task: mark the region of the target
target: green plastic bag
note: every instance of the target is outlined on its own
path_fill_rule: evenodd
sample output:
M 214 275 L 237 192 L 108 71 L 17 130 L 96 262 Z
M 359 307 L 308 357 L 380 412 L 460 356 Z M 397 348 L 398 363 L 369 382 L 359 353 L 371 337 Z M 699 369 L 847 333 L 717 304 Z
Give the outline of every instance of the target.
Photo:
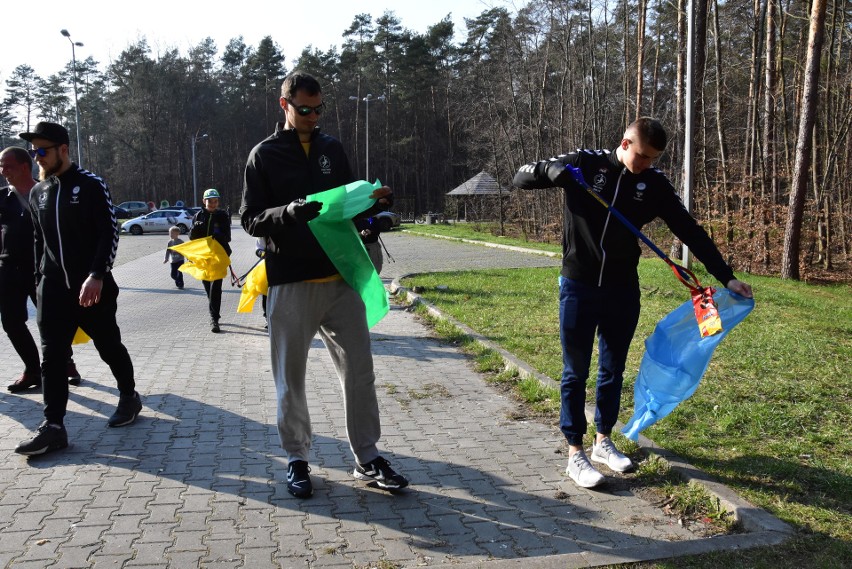
M 306 201 L 311 202 L 317 201 L 323 203 L 319 216 L 307 223 L 314 235 L 344 280 L 359 293 L 365 305 L 368 326 L 373 328 L 389 311 L 389 306 L 387 293 L 363 244 L 352 220 L 354 216 L 372 207 L 376 200 L 369 197 L 382 184 L 377 180 L 374 185 L 362 180 L 307 196 Z

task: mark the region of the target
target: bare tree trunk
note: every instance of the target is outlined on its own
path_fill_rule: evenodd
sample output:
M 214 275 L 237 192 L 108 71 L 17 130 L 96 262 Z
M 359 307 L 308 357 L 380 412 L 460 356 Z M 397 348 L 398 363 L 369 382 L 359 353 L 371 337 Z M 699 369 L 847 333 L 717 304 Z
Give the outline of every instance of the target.
M 826 0 L 813 0 L 811 11 L 808 47 L 800 124 L 797 142 L 788 216 L 785 230 L 781 278 L 798 280 L 800 276 L 799 263 L 801 240 L 801 230 L 807 181 L 807 173 L 810 166 L 810 148 L 819 95 L 820 58 L 824 39 L 824 29 L 826 13 Z
M 693 140 L 695 156 L 706 156 L 705 135 L 703 131 L 705 110 L 704 86 L 706 75 L 707 52 L 706 48 L 707 40 L 707 26 L 708 0 L 694 0 L 694 57 L 693 72 L 695 76 L 695 83 L 693 91 L 693 121 L 694 135 Z M 701 172 L 696 172 L 695 179 L 706 179 L 706 166 L 702 160 L 696 160 L 695 165 Z M 703 191 L 708 191 L 707 184 L 703 183 Z M 697 194 L 693 203 L 698 203 Z M 701 133 L 696 127 L 701 127 Z
M 687 0 L 677 0 L 677 73 L 675 90 L 676 108 L 676 118 L 674 142 L 672 153 L 676 155 L 680 154 L 684 146 L 685 120 L 685 89 L 686 55 L 687 44 L 686 39 L 686 29 L 685 4 Z M 675 187 L 680 187 L 681 183 L 682 173 L 680 169 L 675 169 L 673 183 Z
M 776 70 L 775 66 L 776 36 L 776 0 L 768 0 L 766 15 L 765 83 L 764 88 L 763 135 L 763 152 L 761 186 L 761 206 L 763 214 L 761 220 L 761 239 L 762 261 L 764 269 L 768 268 L 770 263 L 769 238 L 770 211 L 777 202 L 777 178 L 775 170 L 775 108 Z
M 622 81 L 623 101 L 623 110 L 622 125 L 625 126 L 630 122 L 629 100 L 630 102 L 628 71 L 630 68 L 629 62 L 630 56 L 630 47 L 629 34 L 630 24 L 629 20 L 630 6 L 630 0 L 623 0 L 623 35 L 622 39 L 623 49 L 623 62 L 624 76 Z
M 760 88 L 760 66 L 762 47 L 762 41 L 767 5 L 768 0 L 754 0 L 755 23 L 752 41 L 752 51 L 750 60 L 752 64 L 750 72 L 746 142 L 746 152 L 748 157 L 745 174 L 749 187 L 749 201 L 753 198 L 755 191 L 755 185 L 756 177 L 755 172 L 757 165 L 757 112 Z M 747 208 L 753 211 L 753 207 Z M 749 206 L 753 206 L 750 201 Z
M 659 84 L 658 78 L 660 66 L 660 48 L 662 41 L 662 25 L 657 17 L 655 40 L 655 52 L 652 79 L 652 89 L 650 105 L 650 114 L 653 116 L 658 116 L 657 109 L 657 102 L 656 98 Z M 662 0 L 657 0 L 657 12 L 659 15 L 661 7 Z
M 637 66 L 635 116 L 638 119 L 642 114 L 642 100 L 644 69 L 645 33 L 646 22 L 647 0 L 638 0 L 637 30 Z
M 779 5 L 780 16 L 776 62 L 776 67 L 778 75 L 778 87 L 776 91 L 780 94 L 780 122 L 780 133 L 776 136 L 776 140 L 783 144 L 784 156 L 783 162 L 776 159 L 776 169 L 780 168 L 784 170 L 781 175 L 789 176 L 790 166 L 793 162 L 792 136 L 789 130 L 792 122 L 788 120 L 789 115 L 788 102 L 784 94 L 788 91 L 786 74 L 784 72 L 785 50 L 785 39 L 788 26 L 786 22 L 790 21 L 789 11 Z M 785 198 L 781 195 L 776 203 L 782 203 Z M 773 217 L 773 222 L 777 223 L 777 218 Z
M 830 269 L 832 264 L 829 244 L 830 224 L 830 216 L 828 206 L 830 201 L 827 193 L 821 190 L 820 177 L 820 156 L 818 151 L 820 138 L 819 129 L 815 128 L 813 137 L 811 174 L 812 178 L 812 187 L 814 195 L 814 201 L 817 212 L 817 262 L 821 263 L 825 269 Z
M 723 212 L 725 221 L 725 243 L 732 243 L 734 236 L 733 201 L 730 191 L 727 175 L 727 141 L 723 124 L 724 110 L 724 98 L 722 76 L 722 53 L 718 12 L 718 0 L 713 0 L 713 26 L 716 81 L 716 123 L 719 148 L 721 188 L 721 208 Z

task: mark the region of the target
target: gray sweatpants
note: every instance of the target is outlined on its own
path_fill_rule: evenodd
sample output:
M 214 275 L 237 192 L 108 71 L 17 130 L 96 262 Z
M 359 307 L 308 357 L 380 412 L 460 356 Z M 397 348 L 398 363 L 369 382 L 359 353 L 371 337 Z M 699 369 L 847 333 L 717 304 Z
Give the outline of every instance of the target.
M 383 256 L 381 244 L 377 241 L 372 243 L 366 243 L 365 247 L 374 266 L 378 274 L 380 274 L 383 266 Z
M 381 434 L 379 411 L 375 388 L 375 379 L 365 307 L 360 295 L 343 280 L 321 283 L 302 282 L 271 286 L 268 293 L 267 307 L 273 376 L 276 384 L 278 402 L 277 423 L 281 445 L 290 460 L 308 460 L 312 437 L 312 432 L 305 387 L 307 357 L 312 340 L 318 331 L 335 366 L 342 388 L 346 428 L 351 450 L 359 463 L 364 464 L 379 456 L 376 444 Z

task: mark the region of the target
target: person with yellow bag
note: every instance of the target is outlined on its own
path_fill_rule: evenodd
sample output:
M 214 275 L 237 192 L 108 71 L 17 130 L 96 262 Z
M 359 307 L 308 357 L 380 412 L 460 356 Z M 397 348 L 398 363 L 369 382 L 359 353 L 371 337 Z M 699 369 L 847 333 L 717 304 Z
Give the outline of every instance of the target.
M 229 243 L 231 239 L 231 219 L 225 210 L 219 209 L 220 195 L 218 190 L 212 188 L 204 191 L 203 198 L 204 208 L 194 216 L 193 223 L 189 236 L 191 240 L 201 239 L 207 237 L 211 237 L 221 245 L 227 255 L 230 256 L 231 250 Z M 210 316 L 211 332 L 220 333 L 220 312 L 222 288 L 222 278 L 211 280 L 201 280 L 208 298 L 208 307 Z

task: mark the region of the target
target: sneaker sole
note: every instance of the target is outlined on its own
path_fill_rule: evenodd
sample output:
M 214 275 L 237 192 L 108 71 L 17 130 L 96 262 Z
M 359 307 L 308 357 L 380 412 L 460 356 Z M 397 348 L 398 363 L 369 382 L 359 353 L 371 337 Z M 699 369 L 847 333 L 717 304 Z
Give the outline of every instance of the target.
M 309 492 L 299 491 L 293 491 L 288 485 L 287 492 L 296 498 L 305 499 L 312 497 L 313 493 L 312 488 Z
M 54 451 L 63 449 L 68 447 L 68 443 L 66 441 L 64 444 L 56 445 L 48 445 L 45 447 L 37 450 L 29 451 L 23 451 L 15 450 L 16 453 L 21 455 L 28 456 L 35 456 L 42 455 Z
M 570 473 L 568 473 L 569 478 L 578 486 L 587 489 L 596 487 L 602 485 L 606 481 L 605 477 L 601 478 L 597 483 L 588 484 L 582 483 Z
M 362 473 L 356 470 L 353 470 L 353 477 L 359 480 L 370 482 L 375 482 L 379 488 L 387 490 L 398 490 L 406 487 L 407 485 L 403 485 L 392 483 L 387 482 Z
M 629 466 L 623 469 L 614 468 L 610 465 L 606 459 L 600 458 L 593 454 L 589 457 L 592 462 L 595 462 L 606 465 L 609 468 L 615 472 L 623 473 L 628 471 L 634 468 L 632 461 Z
M 72 377 L 68 379 L 69 386 L 70 385 L 74 386 L 78 386 L 81 384 L 82 378 L 80 377 Z
M 120 427 L 128 425 L 133 423 L 139 415 L 139 412 L 138 412 L 134 414 L 132 418 L 124 422 L 118 423 L 116 423 L 108 422 L 108 426 L 111 427 Z

